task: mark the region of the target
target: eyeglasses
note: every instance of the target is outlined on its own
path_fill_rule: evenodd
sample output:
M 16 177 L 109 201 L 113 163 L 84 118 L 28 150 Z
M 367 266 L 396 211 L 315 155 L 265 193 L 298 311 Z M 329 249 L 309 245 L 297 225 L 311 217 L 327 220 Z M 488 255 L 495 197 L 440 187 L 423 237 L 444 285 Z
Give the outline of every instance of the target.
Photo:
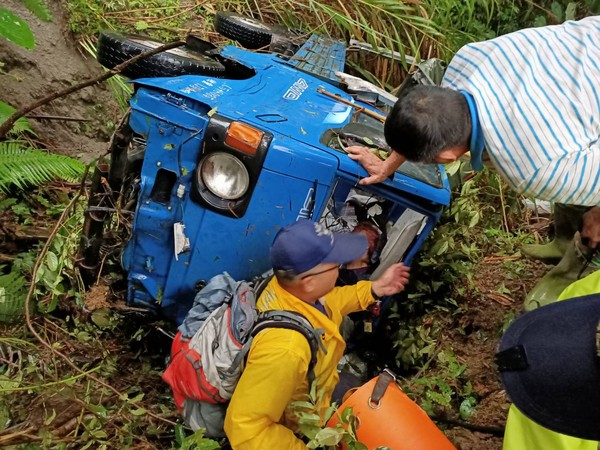
M 318 272 L 307 274 L 301 277 L 300 279 L 305 279 L 305 278 L 326 273 L 333 270 L 337 269 L 339 270 L 343 268 L 344 264 L 338 264 L 340 265 L 336 266 Z

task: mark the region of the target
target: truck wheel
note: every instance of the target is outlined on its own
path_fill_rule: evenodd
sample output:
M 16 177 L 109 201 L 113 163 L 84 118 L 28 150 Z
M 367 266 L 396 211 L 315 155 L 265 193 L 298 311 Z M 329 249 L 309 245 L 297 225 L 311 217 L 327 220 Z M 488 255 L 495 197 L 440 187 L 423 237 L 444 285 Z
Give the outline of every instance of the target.
M 132 78 L 151 77 L 169 77 L 189 74 L 206 75 L 216 77 L 224 77 L 226 69 L 219 61 L 201 52 L 192 50 L 184 46 L 163 52 L 141 60 L 122 71 L 122 75 Z M 111 32 L 102 32 L 99 38 L 97 50 L 97 60 L 105 67 L 111 69 L 139 54 L 164 44 L 146 37 L 131 35 L 126 36 Z
M 268 46 L 271 42 L 272 34 L 278 34 L 282 32 L 275 26 L 268 25 L 256 19 L 231 12 L 218 11 L 216 15 L 214 24 L 215 30 L 224 36 L 237 41 L 244 47 L 250 49 L 256 49 Z

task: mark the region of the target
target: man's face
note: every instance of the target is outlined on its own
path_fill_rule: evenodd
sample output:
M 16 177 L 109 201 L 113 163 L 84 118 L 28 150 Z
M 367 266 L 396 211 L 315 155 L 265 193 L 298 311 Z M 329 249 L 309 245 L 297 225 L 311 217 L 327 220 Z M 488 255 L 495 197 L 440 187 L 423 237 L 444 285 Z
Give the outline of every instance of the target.
M 316 299 L 319 298 L 328 293 L 335 287 L 336 281 L 339 275 L 339 264 L 319 264 L 319 265 L 310 270 L 301 277 L 303 282 L 310 284 L 312 297 Z
M 460 158 L 464 154 L 468 151 L 468 148 L 461 146 L 457 146 L 459 147 L 454 147 L 446 149 L 440 152 L 435 158 L 435 162 L 442 164 L 452 163 Z

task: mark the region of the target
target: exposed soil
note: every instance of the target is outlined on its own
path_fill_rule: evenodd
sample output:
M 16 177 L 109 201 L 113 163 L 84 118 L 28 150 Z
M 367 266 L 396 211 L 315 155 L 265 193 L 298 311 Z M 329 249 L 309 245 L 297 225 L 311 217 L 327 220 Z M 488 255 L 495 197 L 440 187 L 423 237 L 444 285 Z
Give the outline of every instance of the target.
M 92 58 L 87 55 L 68 30 L 64 7 L 61 1 L 46 2 L 53 16 L 53 22 L 44 22 L 28 11 L 20 0 L 3 0 L 3 5 L 25 20 L 30 26 L 34 34 L 36 45 L 33 50 L 24 49 L 0 37 L 0 60 L 4 65 L 0 74 L 0 99 L 16 108 L 30 104 L 51 93 L 96 77 L 102 73 L 101 66 Z M 58 99 L 33 111 L 29 115 L 40 115 L 63 116 L 87 120 L 80 122 L 30 119 L 31 126 L 41 140 L 51 151 L 75 157 L 88 161 L 106 152 L 107 144 L 111 131 L 110 124 L 118 122 L 119 112 L 113 97 L 105 85 L 87 88 L 63 98 Z
M 445 432 L 459 450 L 502 450 L 502 435 L 510 403 L 502 387 L 493 359 L 502 332 L 502 328 L 512 317 L 520 314 L 526 293 L 547 269 L 543 264 L 522 258 L 492 256 L 484 259 L 474 270 L 473 283 L 464 280 L 466 304 L 461 305 L 465 311 L 441 337 L 443 347 L 451 347 L 461 364 L 467 365 L 465 376 L 469 379 L 478 398 L 478 403 L 468 422 L 473 427 L 468 429 L 458 426 L 447 428 Z M 528 278 L 510 277 L 506 264 L 523 264 Z M 511 294 L 498 294 L 497 289 L 502 283 Z
M 443 332 L 442 344 L 452 348 L 460 362 L 467 365 L 466 376 L 470 379 L 479 402 L 468 422 L 483 430 L 487 427 L 496 431 L 479 431 L 439 422 L 459 450 L 499 450 L 503 447 L 501 433 L 504 426 L 509 405 L 493 363 L 493 358 L 503 326 L 509 318 L 520 313 L 525 293 L 546 269 L 544 265 L 510 257 L 490 257 L 483 260 L 475 272 L 472 284 L 464 280 L 468 301 L 463 305 L 464 315 L 447 320 L 449 327 Z M 52 92 L 101 74 L 101 68 L 91 57 L 87 57 L 67 29 L 64 8 L 60 2 L 48 2 L 54 17 L 53 23 L 42 22 L 26 10 L 20 0 L 5 0 L 3 4 L 26 20 L 33 30 L 37 44 L 34 50 L 28 51 L 0 38 L 0 61 L 4 63 L 4 73 L 0 74 L 0 99 L 16 107 L 26 105 Z M 100 86 L 80 91 L 68 97 L 57 100 L 36 110 L 34 114 L 54 115 L 88 119 L 88 122 L 43 121 L 30 119 L 32 127 L 42 141 L 53 151 L 90 160 L 105 152 L 110 132 L 108 124 L 119 120 L 119 111 L 106 86 Z M 102 286 L 89 292 L 84 301 L 89 311 L 108 306 L 109 288 Z M 506 278 L 507 265 L 512 263 L 524 264 L 529 278 Z M 147 392 L 165 392 L 165 387 L 158 376 L 146 381 Z M 18 242 L 3 242 L 0 254 L 16 252 Z M 499 283 L 503 283 L 509 294 L 498 293 Z M 134 371 L 136 361 L 132 354 L 130 371 Z M 66 421 L 70 416 L 65 406 L 64 411 Z M 5 216 L 2 222 L 16 218 Z M 116 344 L 107 342 L 107 348 Z

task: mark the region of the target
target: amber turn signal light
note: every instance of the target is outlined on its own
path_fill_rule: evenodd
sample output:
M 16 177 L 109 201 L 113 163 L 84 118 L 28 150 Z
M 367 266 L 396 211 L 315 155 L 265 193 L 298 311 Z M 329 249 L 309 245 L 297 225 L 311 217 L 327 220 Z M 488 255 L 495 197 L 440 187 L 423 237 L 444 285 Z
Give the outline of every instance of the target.
M 225 144 L 249 155 L 255 155 L 262 140 L 264 133 L 250 126 L 240 122 L 232 122 L 227 132 L 225 140 Z

